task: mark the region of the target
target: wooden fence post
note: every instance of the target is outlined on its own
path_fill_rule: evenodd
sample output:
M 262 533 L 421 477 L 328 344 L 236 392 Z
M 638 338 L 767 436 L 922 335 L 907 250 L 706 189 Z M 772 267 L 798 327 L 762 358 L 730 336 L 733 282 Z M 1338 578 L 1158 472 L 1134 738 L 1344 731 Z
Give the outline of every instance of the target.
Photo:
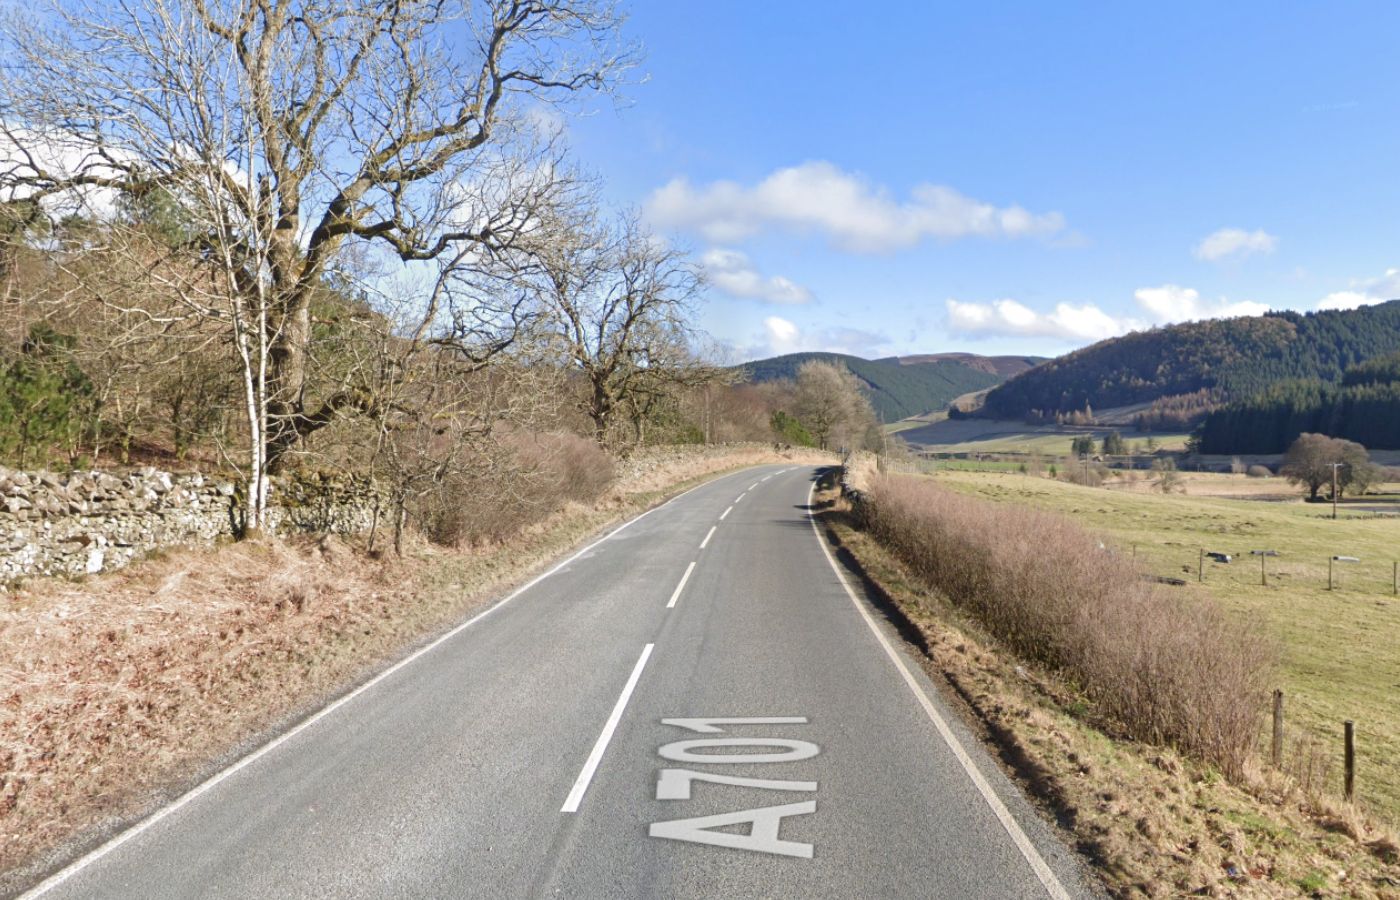
M 1203 581 L 1204 554 L 1204 550 L 1202 547 L 1199 552 L 1198 571 L 1198 583 Z
M 1271 753 L 1272 764 L 1276 769 L 1281 768 L 1282 762 L 1283 736 L 1284 696 L 1282 689 L 1276 689 L 1273 693 L 1273 723 Z
M 1345 799 L 1349 802 L 1353 801 L 1354 797 L 1355 758 L 1354 747 L 1354 722 L 1348 719 L 1344 724 L 1344 765 L 1345 769 L 1344 778 Z

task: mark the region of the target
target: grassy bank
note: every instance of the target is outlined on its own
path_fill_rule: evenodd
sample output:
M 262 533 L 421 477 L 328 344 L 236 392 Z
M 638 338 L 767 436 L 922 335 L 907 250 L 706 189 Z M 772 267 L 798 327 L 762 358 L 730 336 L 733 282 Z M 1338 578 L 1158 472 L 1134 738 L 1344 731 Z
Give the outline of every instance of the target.
M 1400 824 L 1400 676 L 1400 603 L 1392 592 L 1393 561 L 1400 553 L 1395 519 L 1347 515 L 1333 522 L 1323 506 L 1174 495 L 1123 493 L 1022 476 L 951 472 L 939 475 L 939 482 L 954 490 L 991 500 L 1068 514 L 1154 574 L 1187 581 L 1175 590 L 1184 597 L 1212 596 L 1239 618 L 1260 624 L 1281 646 L 1278 687 L 1285 691 L 1289 751 L 1295 765 L 1312 765 L 1330 793 L 1341 793 L 1341 737 L 1343 720 L 1355 720 L 1358 734 L 1358 801 L 1392 824 Z M 1197 581 L 1200 550 L 1231 554 L 1229 565 L 1207 559 L 1202 581 Z M 1360 563 L 1334 563 L 1334 590 L 1328 590 L 1328 558 L 1336 554 L 1358 557 Z M 1262 584 L 1259 559 L 1250 550 L 1278 550 L 1280 556 L 1265 558 Z
M 1183 603 L 1143 577 L 1133 561 L 1104 551 L 1096 537 L 1064 516 L 1043 511 L 1008 508 L 949 490 L 926 476 L 875 475 L 858 510 L 873 536 L 928 585 L 946 595 L 1019 656 L 1044 666 L 1076 685 L 1104 718 L 1138 740 L 1177 747 L 1238 777 L 1252 748 L 1267 682 L 1272 681 L 1270 649 L 1249 624 L 1227 619 L 1212 600 Z
M 454 624 L 596 532 L 716 473 L 765 462 L 820 461 L 816 455 L 781 454 L 753 446 L 727 450 L 670 450 L 640 455 L 622 463 L 620 479 L 594 504 L 573 503 L 501 541 L 453 550 L 412 539 L 403 558 L 368 556 L 360 542 L 335 539 L 275 540 L 172 551 L 83 583 L 34 580 L 0 605 L 0 873 L 0 895 L 191 784 L 425 640 Z

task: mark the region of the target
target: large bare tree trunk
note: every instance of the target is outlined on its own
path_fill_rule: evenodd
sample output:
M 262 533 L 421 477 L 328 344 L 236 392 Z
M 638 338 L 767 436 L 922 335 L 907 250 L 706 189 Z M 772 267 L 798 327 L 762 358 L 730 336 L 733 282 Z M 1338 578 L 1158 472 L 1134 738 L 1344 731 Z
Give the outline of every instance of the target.
M 307 350 L 311 343 L 310 305 L 301 300 L 285 317 L 269 348 L 271 366 L 269 374 L 267 460 L 269 471 L 274 474 L 281 470 L 287 456 L 297 445 L 303 436 L 302 418 L 305 414 L 305 396 L 307 381 Z

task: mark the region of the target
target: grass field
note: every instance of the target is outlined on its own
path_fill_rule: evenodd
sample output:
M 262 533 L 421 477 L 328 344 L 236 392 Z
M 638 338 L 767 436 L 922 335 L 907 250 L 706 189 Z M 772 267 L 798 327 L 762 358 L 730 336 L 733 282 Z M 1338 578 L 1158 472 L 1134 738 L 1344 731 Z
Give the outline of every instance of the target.
M 1111 432 L 1118 431 L 1129 445 L 1146 443 L 1148 435 L 1136 433 L 1131 427 L 1111 426 L 1080 428 L 1051 425 L 1031 426 L 1023 422 L 976 419 L 955 420 L 943 418 L 936 421 L 906 420 L 897 424 L 901 437 L 917 449 L 940 453 L 1013 453 L 1061 456 L 1070 454 L 1072 440 L 1078 435 L 1090 434 L 1098 444 Z M 1171 451 L 1184 450 L 1187 435 L 1153 433 L 1152 437 L 1160 449 Z
M 926 426 L 928 421 L 917 419 L 904 419 L 896 422 L 884 425 L 883 427 L 886 434 L 896 434 L 905 431 Z
M 1329 786 L 1340 794 L 1343 720 L 1357 723 L 1357 798 L 1369 809 L 1390 823 L 1400 823 L 1400 608 L 1400 599 L 1392 594 L 1393 563 L 1400 555 L 1400 521 L 1342 510 L 1342 518 L 1332 522 L 1324 505 L 1110 491 L 1020 475 L 943 469 L 933 476 L 949 486 L 999 502 L 1020 503 L 1061 512 L 1101 534 L 1112 550 L 1134 556 L 1153 574 L 1187 580 L 1181 594 L 1211 593 L 1237 614 L 1258 622 L 1281 643 L 1280 687 L 1285 691 L 1290 752 L 1296 738 L 1307 736 L 1320 742 L 1321 758 L 1330 762 Z M 1206 561 L 1203 584 L 1196 581 L 1199 550 L 1234 556 L 1230 565 Z M 1334 555 L 1358 556 L 1360 563 L 1336 565 L 1336 586 L 1328 591 L 1328 559 Z M 1281 556 L 1266 559 L 1267 585 L 1262 585 L 1256 549 L 1278 550 Z
M 970 472 L 1002 472 L 1006 473 L 1019 472 L 1023 464 L 1011 461 L 951 459 L 940 459 L 935 461 L 926 461 L 921 463 L 919 468 L 927 472 L 943 470 Z

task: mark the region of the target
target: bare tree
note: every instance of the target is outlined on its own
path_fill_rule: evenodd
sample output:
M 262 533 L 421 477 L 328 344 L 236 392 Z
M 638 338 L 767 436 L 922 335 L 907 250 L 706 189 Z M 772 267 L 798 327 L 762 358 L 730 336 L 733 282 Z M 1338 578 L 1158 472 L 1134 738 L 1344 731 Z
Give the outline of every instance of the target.
M 452 0 L 382 3 L 335 0 L 51 0 L 44 12 L 8 21 L 0 31 L 0 52 L 6 59 L 0 93 L 0 199 L 104 209 L 118 194 L 140 199 L 160 190 L 183 210 L 182 264 L 155 269 L 191 313 L 221 323 L 240 364 L 248 443 L 249 527 L 260 527 L 266 475 L 304 438 L 364 402 L 364 395 L 342 384 L 328 390 L 312 384 L 314 298 L 348 246 L 365 243 L 406 264 L 460 257 L 463 245 L 507 249 L 529 231 L 561 186 L 555 149 L 531 139 L 530 106 L 613 87 L 632 57 L 617 45 L 618 14 L 606 0 Z
M 339 434 L 340 462 L 349 456 L 383 486 L 393 520 L 395 549 L 401 549 L 402 531 L 412 508 L 470 473 L 509 464 L 497 446 L 497 431 L 504 425 L 531 427 L 543 418 L 538 411 L 557 407 L 559 368 L 543 358 L 534 293 L 520 282 L 521 274 L 530 270 L 530 255 L 516 248 L 487 252 L 475 245 L 463 245 L 454 256 L 435 261 L 437 275 L 429 286 L 415 281 L 386 282 L 374 272 L 362 272 L 362 292 L 380 289 L 369 311 L 347 330 L 347 339 L 336 354 L 344 373 L 341 383 L 359 396 L 364 415 L 342 420 L 344 434 L 330 428 L 333 437 Z M 315 451 L 323 456 L 337 454 L 333 446 Z
M 840 446 L 850 449 L 865 445 L 867 432 L 876 421 L 869 403 L 861 393 L 859 381 L 845 366 L 816 360 L 809 360 L 799 367 L 794 401 L 796 415 L 822 449 Z
M 682 252 L 663 244 L 628 216 L 614 226 L 595 224 L 586 209 L 563 223 L 556 222 L 547 242 L 536 249 L 537 271 L 530 276 L 538 292 L 543 324 L 550 344 L 557 349 L 581 383 L 580 409 L 589 417 L 597 443 L 606 446 L 619 413 L 632 413 L 635 437 L 639 436 L 639 424 L 658 400 L 682 385 L 697 384 L 713 375 L 708 368 L 699 364 L 691 348 L 690 314 L 701 282 Z

